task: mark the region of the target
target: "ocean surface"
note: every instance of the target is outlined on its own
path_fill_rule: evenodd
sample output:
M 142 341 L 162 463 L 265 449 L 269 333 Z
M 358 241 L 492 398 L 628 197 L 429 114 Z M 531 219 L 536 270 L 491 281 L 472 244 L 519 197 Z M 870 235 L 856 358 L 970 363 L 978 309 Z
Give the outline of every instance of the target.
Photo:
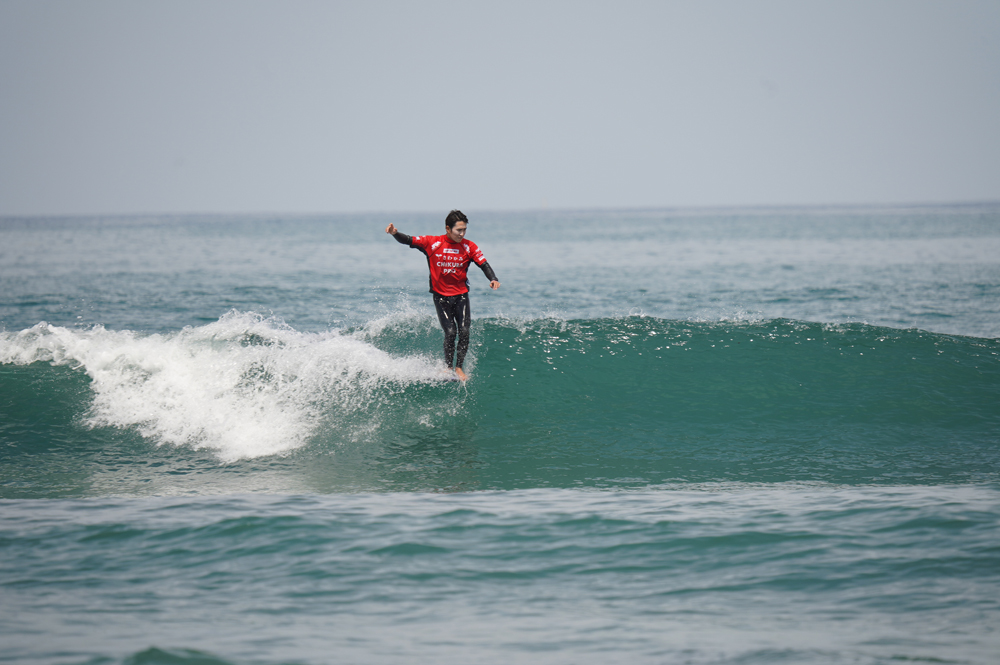
M 467 384 L 442 381 L 441 335 L 427 288 L 426 260 L 383 233 L 390 221 L 410 234 L 442 233 L 444 214 L 214 216 L 0 219 L 0 663 L 250 665 L 351 663 L 990 664 L 1000 663 L 1000 204 L 938 207 L 504 212 L 471 211 L 468 237 L 481 246 L 503 285 L 494 293 L 474 265 L 470 271 L 473 325 Z

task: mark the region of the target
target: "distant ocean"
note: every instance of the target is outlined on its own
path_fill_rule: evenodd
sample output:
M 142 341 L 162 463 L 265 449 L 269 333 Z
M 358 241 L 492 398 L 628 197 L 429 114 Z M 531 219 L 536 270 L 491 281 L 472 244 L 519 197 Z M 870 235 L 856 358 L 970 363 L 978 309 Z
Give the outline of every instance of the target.
M 246 665 L 354 663 L 983 664 L 1000 663 L 1000 204 L 950 207 L 498 212 L 470 214 L 469 231 L 503 282 L 493 293 L 478 268 L 470 268 L 473 325 L 467 384 L 441 382 L 441 335 L 427 288 L 426 259 L 383 233 L 390 221 L 409 234 L 442 233 L 444 214 L 0 218 L 0 663 Z

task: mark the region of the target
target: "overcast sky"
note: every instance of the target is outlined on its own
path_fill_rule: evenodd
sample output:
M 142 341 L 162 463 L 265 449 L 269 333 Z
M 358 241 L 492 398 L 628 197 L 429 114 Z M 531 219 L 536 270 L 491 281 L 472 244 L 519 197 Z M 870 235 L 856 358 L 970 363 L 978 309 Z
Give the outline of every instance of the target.
M 39 1 L 0 0 L 0 215 L 221 212 L 310 212 L 484 210 L 490 209 L 967 202 L 1000 200 L 1000 2 L 945 1 L 601 2 L 483 2 Z

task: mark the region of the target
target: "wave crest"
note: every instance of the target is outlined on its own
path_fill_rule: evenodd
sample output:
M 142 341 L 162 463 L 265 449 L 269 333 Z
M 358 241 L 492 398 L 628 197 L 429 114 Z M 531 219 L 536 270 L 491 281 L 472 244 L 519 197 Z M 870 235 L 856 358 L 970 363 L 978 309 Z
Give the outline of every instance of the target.
M 304 445 L 321 426 L 340 428 L 347 437 L 362 424 L 357 416 L 394 391 L 409 385 L 439 380 L 442 369 L 428 355 L 399 356 L 380 349 L 365 339 L 366 331 L 309 333 L 297 332 L 280 320 L 253 313 L 232 311 L 213 323 L 164 335 L 108 330 L 100 326 L 85 330 L 74 330 L 42 323 L 16 334 L 0 333 L 0 363 L 25 365 L 40 361 L 82 369 L 89 376 L 94 397 L 86 425 L 137 429 L 141 434 L 163 443 L 215 449 L 224 461 L 283 453 Z

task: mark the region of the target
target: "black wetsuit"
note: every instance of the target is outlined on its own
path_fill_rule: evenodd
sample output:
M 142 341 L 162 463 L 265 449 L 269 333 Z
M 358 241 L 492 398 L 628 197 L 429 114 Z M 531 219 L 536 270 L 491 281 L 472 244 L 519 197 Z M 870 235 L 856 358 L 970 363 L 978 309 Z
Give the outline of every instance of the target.
M 451 368 L 453 357 L 456 366 L 461 369 L 469 346 L 471 319 L 471 313 L 468 293 L 452 296 L 444 296 L 432 291 L 439 321 L 444 331 L 444 352 L 446 363 Z M 456 356 L 456 337 L 458 341 Z
M 445 296 L 435 292 L 432 281 L 430 290 L 432 294 L 439 321 L 444 331 L 444 348 L 445 362 L 449 368 L 453 367 L 462 368 L 469 346 L 471 319 L 469 292 L 450 296 Z M 490 281 L 498 281 L 494 272 L 486 261 L 479 266 Z M 413 247 L 411 236 L 398 232 L 393 236 L 399 243 Z

